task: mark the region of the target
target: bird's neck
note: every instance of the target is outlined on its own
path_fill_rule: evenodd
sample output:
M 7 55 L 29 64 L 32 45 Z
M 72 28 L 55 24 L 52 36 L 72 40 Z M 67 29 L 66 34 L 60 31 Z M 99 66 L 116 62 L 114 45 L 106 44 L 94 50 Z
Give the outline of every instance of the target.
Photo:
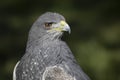
M 44 35 L 46 36 L 40 37 L 37 39 L 35 39 L 29 38 L 27 43 L 26 50 L 28 53 L 30 49 L 31 50 L 34 50 L 34 48 L 39 47 L 39 48 L 43 48 L 45 46 L 54 45 L 58 45 L 58 44 L 61 40 L 61 38 L 48 36 Z

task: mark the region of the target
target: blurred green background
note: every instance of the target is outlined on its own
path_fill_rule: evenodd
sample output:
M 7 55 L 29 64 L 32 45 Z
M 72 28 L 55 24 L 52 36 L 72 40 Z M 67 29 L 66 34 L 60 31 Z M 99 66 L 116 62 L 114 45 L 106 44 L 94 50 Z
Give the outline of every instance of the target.
M 57 12 L 65 16 L 66 19 L 68 23 L 71 27 L 72 32 L 71 35 L 66 35 L 66 36 L 62 38 L 67 42 L 75 56 L 77 60 L 85 72 L 90 76 L 91 80 L 120 80 L 120 4 L 119 0 L 88 0 L 0 0 L 0 80 L 12 80 L 12 72 L 14 67 L 16 63 L 23 55 L 24 54 L 27 40 L 28 32 L 34 21 L 43 13 L 48 11 Z

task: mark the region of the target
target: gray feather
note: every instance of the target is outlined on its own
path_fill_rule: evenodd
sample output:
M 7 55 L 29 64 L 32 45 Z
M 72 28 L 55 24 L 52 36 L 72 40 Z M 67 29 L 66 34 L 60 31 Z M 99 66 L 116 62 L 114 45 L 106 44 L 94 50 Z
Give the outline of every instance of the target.
M 13 80 L 16 80 L 16 69 L 20 61 L 18 61 L 15 66 L 13 72 Z
M 46 32 L 48 31 L 44 29 L 44 25 L 43 23 L 52 21 L 53 22 L 60 22 L 61 20 L 65 20 L 64 17 L 59 14 L 55 13 L 49 13 L 51 12 L 47 13 L 46 13 L 39 17 L 38 19 L 33 25 L 29 33 L 29 35 L 26 50 L 25 54 L 21 59 L 19 63 L 15 68 L 15 69 L 14 73 L 16 74 L 15 77 L 16 79 L 13 80 L 90 80 L 88 77 L 82 70 L 77 63 L 72 53 L 66 43 L 64 42 L 60 39 L 63 33 L 64 32 Z M 64 78 L 63 79 L 63 75 L 58 76 L 57 74 L 64 74 Z M 56 72 L 56 74 L 54 73 L 52 72 Z M 68 79 L 65 79 L 66 78 Z

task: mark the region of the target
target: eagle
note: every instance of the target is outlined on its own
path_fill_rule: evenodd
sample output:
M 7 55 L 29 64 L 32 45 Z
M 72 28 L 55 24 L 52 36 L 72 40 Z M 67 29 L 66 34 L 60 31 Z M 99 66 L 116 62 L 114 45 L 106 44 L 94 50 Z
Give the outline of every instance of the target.
M 61 38 L 62 37 L 64 32 L 71 32 L 70 26 L 67 23 L 65 19 L 61 14 L 53 12 L 47 12 L 43 14 L 34 22 L 29 32 L 28 39 L 26 47 L 25 53 L 22 58 L 18 61 L 14 68 L 13 73 L 13 80 L 90 80 L 90 79 L 83 71 L 75 59 L 69 47 L 68 46 Z

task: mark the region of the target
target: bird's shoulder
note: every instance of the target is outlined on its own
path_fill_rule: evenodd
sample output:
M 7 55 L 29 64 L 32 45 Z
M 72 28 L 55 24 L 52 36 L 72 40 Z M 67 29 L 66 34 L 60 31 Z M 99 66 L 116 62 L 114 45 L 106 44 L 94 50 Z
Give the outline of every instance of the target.
M 66 72 L 64 68 L 59 65 L 54 65 L 56 66 L 51 66 L 47 67 L 43 74 L 42 79 L 43 80 L 77 80 L 73 77 L 75 76 L 72 76 Z

